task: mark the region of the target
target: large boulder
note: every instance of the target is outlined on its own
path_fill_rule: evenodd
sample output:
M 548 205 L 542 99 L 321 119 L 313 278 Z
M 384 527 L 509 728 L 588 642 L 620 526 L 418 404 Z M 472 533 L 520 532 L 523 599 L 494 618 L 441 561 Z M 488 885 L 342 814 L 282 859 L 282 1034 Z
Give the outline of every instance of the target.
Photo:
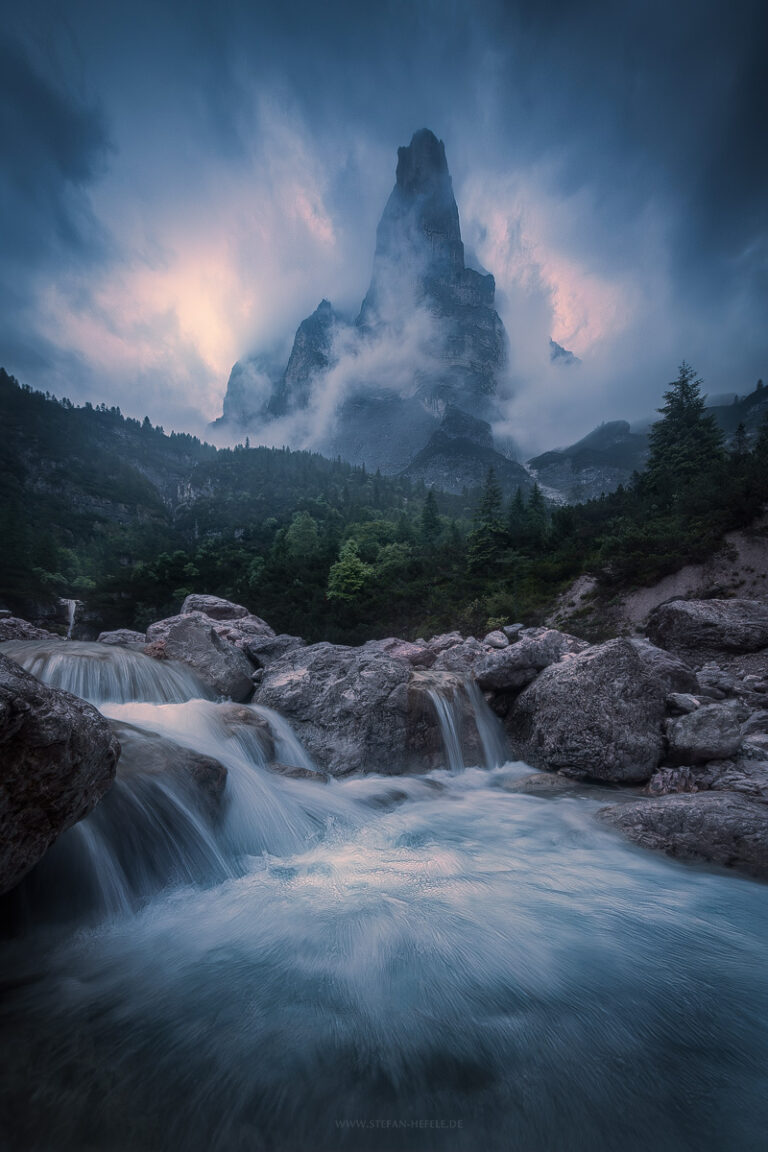
M 474 675 L 482 690 L 507 692 L 521 689 L 533 681 L 542 670 L 560 660 L 564 655 L 585 651 L 590 645 L 585 641 L 553 629 L 525 629 L 520 639 L 506 647 L 491 652 L 475 664 Z
M 425 768 L 423 755 L 429 731 L 435 748 L 440 746 L 439 728 L 433 707 L 421 711 L 409 708 L 411 668 L 407 660 L 391 656 L 367 645 L 357 648 L 321 643 L 289 652 L 266 668 L 256 696 L 257 703 L 279 711 L 291 724 L 318 767 L 338 776 L 354 771 L 396 773 Z
M 144 651 L 153 658 L 174 660 L 189 666 L 214 694 L 240 702 L 248 699 L 252 692 L 252 665 L 241 650 L 219 634 L 212 620 L 203 613 L 196 612 L 166 619 L 152 624 L 147 630 L 147 646 Z
M 261 634 L 254 636 L 246 636 L 239 645 L 254 665 L 258 668 L 264 668 L 289 652 L 306 646 L 306 642 L 302 638 L 286 634 L 270 635 Z
M 647 628 L 650 639 L 663 648 L 688 653 L 719 651 L 743 653 L 752 652 L 768 647 L 768 603 L 741 599 L 726 600 L 710 599 L 706 600 L 675 600 L 659 606 L 649 616 Z
M 31 624 L 23 619 L 11 616 L 0 617 L 0 643 L 13 640 L 60 640 L 62 637 Z
M 215 620 L 233 620 L 246 617 L 251 614 L 247 608 L 241 605 L 235 604 L 225 599 L 210 595 L 200 594 L 191 594 L 186 597 L 181 608 L 182 615 L 200 612 Z
M 158 734 L 123 720 L 110 720 L 109 724 L 120 744 L 121 752 L 117 776 L 122 780 L 143 776 L 161 781 L 172 780 L 184 787 L 192 798 L 197 800 L 203 809 L 213 814 L 219 810 L 226 785 L 227 768 L 216 759 L 179 744 L 168 736 Z
M 368 651 L 384 653 L 395 659 L 403 660 L 413 667 L 425 669 L 433 666 L 436 659 L 436 653 L 425 643 L 414 643 L 397 638 L 390 637 L 380 640 L 368 641 L 365 646 Z
M 714 760 L 726 759 L 736 754 L 742 739 L 742 719 L 734 708 L 716 704 L 711 704 L 697 709 L 670 722 L 667 728 L 670 759 L 679 764 L 696 764 Z
M 438 671 L 452 673 L 464 678 L 471 676 L 477 663 L 484 658 L 489 650 L 479 641 L 472 636 L 450 645 L 437 650 L 433 668 Z M 430 641 L 429 650 L 435 652 L 433 645 Z
M 0 654 L 0 892 L 11 888 L 43 855 L 60 834 L 89 813 L 113 781 L 120 748 L 105 719 L 95 708 L 67 692 L 47 687 L 13 661 Z
M 664 749 L 662 728 L 666 697 L 672 691 L 693 691 L 697 685 L 694 672 L 680 661 L 642 641 L 615 639 L 564 659 L 545 669 L 519 696 L 504 720 L 516 755 L 537 767 L 616 782 L 639 782 L 648 780 L 660 763 Z
M 598 813 L 601 819 L 622 832 L 635 843 L 644 847 L 658 849 L 678 858 L 699 859 L 735 868 L 757 877 L 768 878 L 768 806 L 727 792 L 700 792 L 692 794 L 670 795 L 609 806 Z
M 110 646 L 124 647 L 142 652 L 147 643 L 146 634 L 136 631 L 128 629 L 117 629 L 117 630 L 101 632 L 97 638 L 97 642 Z

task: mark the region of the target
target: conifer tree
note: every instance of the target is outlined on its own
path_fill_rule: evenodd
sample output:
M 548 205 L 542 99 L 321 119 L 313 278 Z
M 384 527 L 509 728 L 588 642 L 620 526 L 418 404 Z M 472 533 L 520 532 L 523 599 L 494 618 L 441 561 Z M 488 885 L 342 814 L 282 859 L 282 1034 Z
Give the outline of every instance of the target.
M 429 548 L 434 545 L 441 532 L 441 524 L 434 491 L 430 489 L 425 500 L 420 519 L 420 535 L 422 543 Z
M 492 466 L 488 472 L 474 520 L 473 529 L 468 541 L 468 565 L 470 570 L 478 574 L 485 573 L 490 574 L 497 564 L 503 551 L 505 542 L 505 534 L 502 516 L 502 491 L 497 481 L 495 471 Z
M 665 404 L 659 409 L 662 419 L 653 425 L 649 438 L 649 454 L 646 477 L 648 487 L 660 505 L 671 507 L 686 497 L 697 496 L 708 487 L 708 481 L 716 475 L 723 460 L 723 436 L 712 415 L 705 412 L 705 400 L 700 391 L 701 381 L 691 366 L 684 362 L 680 366 L 678 377 L 664 394 Z

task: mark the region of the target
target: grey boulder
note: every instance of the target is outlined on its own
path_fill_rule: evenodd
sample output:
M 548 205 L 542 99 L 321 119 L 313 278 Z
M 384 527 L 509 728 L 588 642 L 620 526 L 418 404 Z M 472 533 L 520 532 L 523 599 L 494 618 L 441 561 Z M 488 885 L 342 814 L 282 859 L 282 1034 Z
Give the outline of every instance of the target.
M 672 856 L 685 859 L 698 859 L 738 869 L 756 877 L 768 878 L 768 806 L 728 792 L 706 792 L 686 795 L 671 795 L 610 806 L 601 810 L 598 817 L 620 831 L 638 845 L 663 851 Z
M 215 620 L 232 620 L 246 617 L 250 614 L 247 608 L 216 596 L 201 594 L 191 594 L 186 597 L 180 610 L 182 615 L 200 612 Z
M 688 691 L 695 687 L 695 675 L 686 665 L 644 642 L 619 638 L 594 646 L 549 666 L 519 696 L 507 714 L 505 721 L 514 752 L 536 767 L 616 782 L 642 782 L 649 779 L 660 763 L 664 749 L 662 730 L 666 698 L 670 691 Z
M 0 654 L 0 856 L 0 892 L 11 888 L 44 854 L 61 833 L 88 814 L 113 782 L 120 748 L 106 721 L 95 708 L 67 692 L 47 687 L 13 661 Z
M 258 668 L 264 668 L 290 651 L 307 646 L 305 641 L 299 637 L 286 634 L 270 635 L 261 634 L 253 636 L 248 636 L 243 639 L 241 645 L 242 649 L 254 665 Z
M 667 728 L 667 735 L 670 759 L 680 764 L 694 764 L 729 758 L 737 752 L 742 738 L 742 722 L 736 711 L 732 708 L 718 704 L 709 704 L 670 722 Z
M 217 695 L 230 698 L 239 702 L 249 698 L 253 688 L 251 677 L 253 670 L 251 663 L 241 650 L 219 634 L 212 620 L 201 612 L 168 618 L 155 623 L 148 628 L 146 653 L 154 658 L 178 661 L 193 669 L 199 678 Z
M 590 647 L 589 643 L 553 629 L 526 629 L 519 640 L 500 650 L 489 653 L 474 666 L 474 675 L 482 690 L 507 692 L 522 688 L 533 681 L 542 670 L 560 660 L 565 655 L 584 651 Z
M 142 651 L 146 645 L 147 641 L 146 634 L 128 629 L 117 629 L 117 630 L 101 632 L 97 638 L 97 642 L 108 645 L 114 646 L 125 647 L 130 649 Z
M 423 751 L 431 745 L 439 748 L 440 736 L 434 709 L 410 707 L 409 688 L 411 669 L 408 662 L 364 646 L 357 648 L 321 643 L 289 652 L 266 668 L 255 698 L 258 704 L 272 708 L 288 719 L 300 740 L 321 769 L 338 776 L 354 771 L 396 773 L 424 769 Z
M 768 603 L 743 599 L 724 600 L 709 599 L 705 600 L 675 600 L 659 606 L 648 616 L 648 636 L 661 647 L 688 652 L 717 650 L 744 653 L 768 647 Z
M 62 637 L 31 624 L 23 619 L 11 616 L 0 618 L 0 643 L 12 640 L 60 640 Z
M 121 781 L 140 776 L 160 780 L 172 780 L 181 785 L 206 813 L 213 814 L 219 810 L 226 785 L 227 771 L 224 765 L 214 758 L 183 746 L 166 736 L 162 736 L 126 722 L 111 720 L 110 725 L 120 744 L 121 752 L 117 776 Z

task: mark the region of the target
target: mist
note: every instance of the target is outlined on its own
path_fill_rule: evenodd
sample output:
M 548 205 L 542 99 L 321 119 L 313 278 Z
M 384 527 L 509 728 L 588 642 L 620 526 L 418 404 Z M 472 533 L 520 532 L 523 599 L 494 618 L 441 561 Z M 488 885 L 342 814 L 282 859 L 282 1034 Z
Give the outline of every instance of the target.
M 497 282 L 497 304 L 510 340 L 497 432 L 513 440 L 523 455 L 573 441 L 604 419 L 642 420 L 652 415 L 683 357 L 695 365 L 709 393 L 749 391 L 768 370 L 768 163 L 762 141 L 767 77 L 760 52 L 766 18 L 758 3 L 677 5 L 625 4 L 620 21 L 607 1 L 582 4 L 577 17 L 566 5 L 394 3 L 384 12 L 362 13 L 350 4 L 265 6 L 224 3 L 213 17 L 205 5 L 138 5 L 128 13 L 75 0 L 65 15 L 52 3 L 34 3 L 6 19 L 2 77 L 3 135 L 0 362 L 27 384 L 81 401 L 103 402 L 170 428 L 201 433 L 219 415 L 231 366 L 260 351 L 289 348 L 296 326 L 325 296 L 342 315 L 355 316 L 370 280 L 376 225 L 393 183 L 397 147 L 426 125 L 445 141 L 465 242 Z M 412 328 L 394 348 L 375 341 L 364 347 L 337 333 L 333 368 L 298 428 L 275 422 L 262 436 L 315 446 L 325 443 L 333 407 L 362 382 L 397 391 L 409 371 L 429 369 L 429 321 L 415 316 Z M 550 336 L 579 356 L 576 366 L 549 361 Z

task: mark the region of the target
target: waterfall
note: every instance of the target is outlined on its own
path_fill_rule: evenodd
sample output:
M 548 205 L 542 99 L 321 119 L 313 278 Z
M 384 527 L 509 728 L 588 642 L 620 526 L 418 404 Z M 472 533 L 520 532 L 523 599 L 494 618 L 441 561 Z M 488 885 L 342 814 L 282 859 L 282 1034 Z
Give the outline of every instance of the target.
M 116 646 L 76 641 L 46 641 L 10 641 L 0 645 L 1 650 L 46 684 L 68 691 L 98 706 L 110 702 L 143 701 L 161 703 L 181 702 L 193 698 L 209 698 L 210 693 L 187 667 L 170 661 L 158 661 L 139 652 Z
M 467 719 L 471 719 L 475 727 L 482 751 L 482 764 L 487 770 L 501 766 L 506 760 L 505 740 L 501 726 L 483 697 L 477 684 L 471 679 L 446 686 L 437 683 L 427 688 L 427 693 L 433 704 L 437 715 L 448 767 L 452 771 L 461 771 L 465 764 L 464 739 Z
M 462 686 L 467 696 L 483 749 L 484 766 L 490 770 L 504 764 L 507 758 L 506 742 L 500 722 L 487 703 L 476 681 L 469 679 Z
M 67 625 L 66 640 L 72 640 L 73 632 L 79 601 L 72 599 L 63 599 L 59 602 L 67 608 Z
M 456 692 L 451 692 L 449 696 L 438 687 L 428 688 L 427 693 L 433 703 L 439 722 L 448 768 L 453 772 L 460 772 L 464 766 L 464 760 L 460 735 L 460 716 L 458 710 L 458 697 Z
M 100 704 L 101 712 L 114 723 L 122 748 L 116 781 L 91 813 L 64 834 L 12 895 L 12 920 L 22 925 L 62 919 L 100 920 L 117 918 L 136 911 L 165 887 L 190 884 L 205 887 L 245 874 L 249 858 L 289 857 L 323 838 L 329 830 L 353 829 L 361 824 L 365 795 L 344 794 L 335 781 L 324 787 L 312 780 L 285 778 L 268 767 L 274 761 L 312 771 L 314 764 L 285 720 L 269 709 L 196 699 L 173 703 L 132 702 Z M 203 756 L 214 778 L 217 763 L 227 776 L 222 793 L 199 776 Z

